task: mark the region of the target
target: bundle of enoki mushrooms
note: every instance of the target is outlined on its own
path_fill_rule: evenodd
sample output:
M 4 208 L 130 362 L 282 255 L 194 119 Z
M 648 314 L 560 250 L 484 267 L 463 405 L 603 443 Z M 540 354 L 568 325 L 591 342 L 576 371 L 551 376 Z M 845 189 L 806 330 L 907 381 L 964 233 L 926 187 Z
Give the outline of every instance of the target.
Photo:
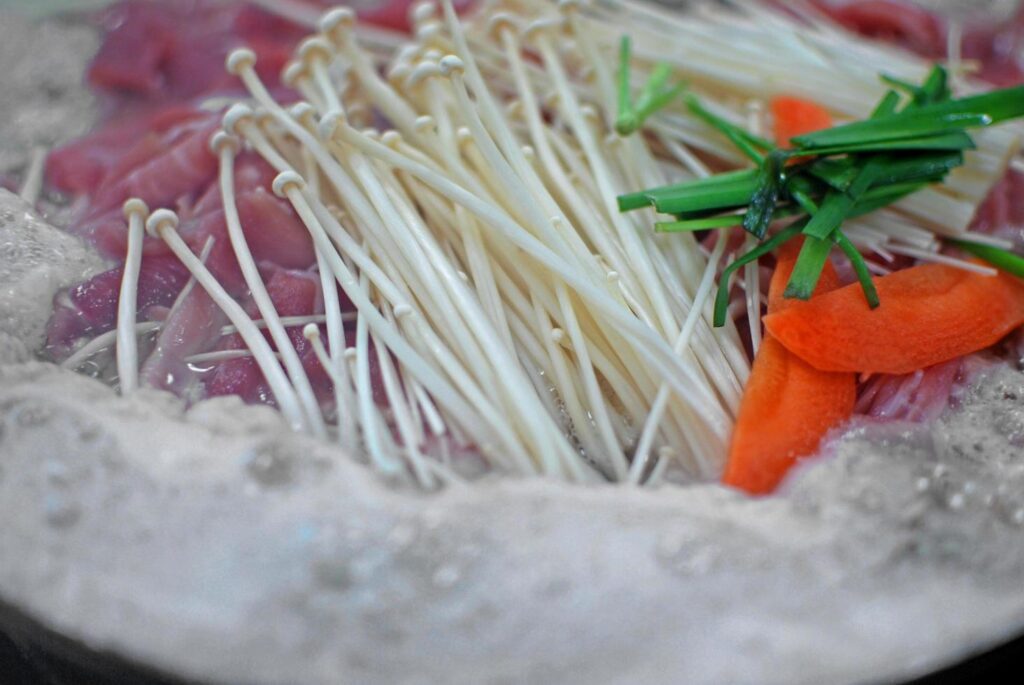
M 722 133 L 675 102 L 651 117 L 637 136 L 616 135 L 616 56 L 621 35 L 632 36 L 634 83 L 641 83 L 662 61 L 715 115 L 757 133 L 767 127 L 767 99 L 785 93 L 814 99 L 840 121 L 866 117 L 885 89 L 878 72 L 917 83 L 928 73 L 928 63 L 900 50 L 862 41 L 809 11 L 792 13 L 745 1 L 730 9 L 705 3 L 684 14 L 640 3 L 516 0 L 483 3 L 461 20 L 448 0 L 412 7 L 413 36 L 386 56 L 377 32 L 367 44 L 351 10 L 342 7 L 313 18 L 296 7 L 292 17 L 315 27 L 284 72 L 284 81 L 302 96 L 283 105 L 258 74 L 254 51 L 232 51 L 226 65 L 248 93 L 231 104 L 210 144 L 219 165 L 219 192 L 230 245 L 245 283 L 240 295 L 207 267 L 207 255 L 182 240 L 174 212 L 133 199 L 124 206 L 128 235 L 116 336 L 117 381 L 125 394 L 139 386 L 139 338 L 161 324 L 136 320 L 136 293 L 145 232 L 165 243 L 226 318 L 243 343 L 238 349 L 193 351 L 189 361 L 204 365 L 242 356 L 256 361 L 274 402 L 294 430 L 337 441 L 387 475 L 409 477 L 428 488 L 455 477 L 454 454 L 470 452 L 497 471 L 578 481 L 656 482 L 670 466 L 689 479 L 710 479 L 720 475 L 761 325 L 764 284 L 756 262 L 743 270 L 725 327 L 712 327 L 712 296 L 725 256 L 744 244 L 687 233 L 657 235 L 653 210 L 620 213 L 616 196 L 745 165 L 745 160 Z M 880 274 L 894 255 L 988 269 L 940 252 L 940 237 L 966 237 L 972 216 L 1017 149 L 1017 131 L 1007 127 L 976 133 L 977 147 L 947 181 L 849 223 L 844 231 Z M 248 244 L 255 238 L 236 205 L 236 160 L 253 151 L 274 169 L 273 192 L 289 203 L 312 239 L 322 309 L 299 322 L 330 382 L 330 396 L 319 393 L 290 333 L 297 321 L 280 313 Z M 110 342 L 108 338 L 74 354 L 70 367 Z M 974 242 L 1006 246 L 999 238 L 970 234 Z M 971 88 L 949 65 L 961 91 Z

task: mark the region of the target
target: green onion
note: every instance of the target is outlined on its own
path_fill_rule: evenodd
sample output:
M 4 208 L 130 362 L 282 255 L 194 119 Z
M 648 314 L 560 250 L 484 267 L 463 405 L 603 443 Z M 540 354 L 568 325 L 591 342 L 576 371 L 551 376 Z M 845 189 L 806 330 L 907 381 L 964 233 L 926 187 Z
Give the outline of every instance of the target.
M 791 141 L 802 151 L 812 151 L 816 148 L 910 138 L 959 131 L 965 128 L 985 126 L 1024 115 L 1024 85 L 974 96 L 927 105 L 880 117 L 852 123 L 796 137 Z
M 720 279 L 715 301 L 713 325 L 719 327 L 723 326 L 727 317 L 729 300 L 729 280 L 736 271 L 746 265 L 773 251 L 789 240 L 797 236 L 802 229 L 802 224 L 798 222 L 786 228 L 735 260 L 724 269 Z
M 881 209 L 933 183 L 942 182 L 951 170 L 963 164 L 965 151 L 975 147 L 966 129 L 1024 116 L 1024 85 L 960 99 L 951 99 L 946 70 L 936 65 L 920 86 L 882 76 L 891 88 L 874 108 L 871 118 L 792 138 L 795 148 L 785 151 L 708 111 L 693 94 L 683 96 L 689 111 L 727 137 L 745 155 L 757 164 L 757 168 L 730 172 L 706 178 L 618 196 L 621 212 L 651 206 L 659 212 L 674 215 L 676 220 L 655 223 L 658 232 L 695 231 L 740 226 L 763 241 L 723 269 L 716 294 L 714 325 L 723 326 L 727 314 L 731 276 L 737 271 L 802 232 L 806 236 L 785 291 L 785 296 L 806 299 L 812 296 L 832 248 L 839 247 L 851 263 L 871 308 L 879 306 L 879 298 L 864 258 L 841 229 L 846 220 Z M 955 240 L 950 242 L 1014 275 L 1024 278 L 1024 257 L 990 246 Z M 669 69 L 657 67 L 638 97 L 641 108 L 659 107 L 678 92 L 665 90 Z M 624 41 L 620 85 L 620 112 L 639 114 L 628 101 L 628 43 Z M 803 217 L 767 239 L 771 222 L 788 217 Z
M 863 257 L 853 244 L 841 230 L 837 230 L 835 236 L 835 242 L 849 259 L 864 293 L 868 306 L 873 309 L 879 306 L 880 300 L 869 270 Z
M 885 95 L 873 111 L 869 118 L 873 119 L 892 114 L 896 112 L 900 102 L 900 97 L 897 92 L 890 90 Z
M 660 203 L 684 202 L 688 200 L 694 200 L 706 192 L 716 192 L 728 189 L 748 188 L 748 198 L 756 186 L 757 170 L 752 168 L 723 173 L 712 177 L 644 190 L 640 192 L 621 195 L 617 198 L 619 210 L 623 212 L 642 208 Z M 678 213 L 668 209 L 665 213 Z
M 655 223 L 655 231 L 660 232 L 682 232 L 726 228 L 743 225 L 746 213 L 733 213 L 729 214 Z M 782 206 L 777 207 L 771 218 L 775 220 L 808 213 L 799 206 Z
M 784 173 L 785 163 L 787 156 L 784 151 L 774 151 L 767 156 L 760 169 L 757 180 L 757 186 L 750 199 L 748 211 L 743 220 L 743 228 L 761 240 L 764 236 L 772 219 L 785 177 Z
M 881 140 L 829 146 L 812 149 L 815 155 L 828 155 L 882 151 L 950 150 L 968 150 L 976 147 L 971 137 L 962 131 L 950 131 L 948 132 L 889 140 Z
M 1005 272 L 1015 276 L 1024 278 L 1024 258 L 1006 250 L 992 246 L 951 238 L 948 242 L 996 267 Z
M 657 64 L 639 94 L 635 106 L 631 99 L 630 67 L 631 57 L 631 41 L 628 35 L 622 37 L 620 44 L 617 101 L 617 116 L 615 126 L 616 132 L 623 136 L 631 134 L 638 130 L 650 115 L 666 106 L 683 92 L 684 86 L 680 84 L 670 88 L 665 87 L 672 70 L 670 65 L 663 63 Z
M 784 293 L 784 297 L 806 300 L 812 296 L 832 247 L 831 240 L 807 236 L 799 254 L 790 278 Z
M 619 58 L 617 116 L 615 127 L 617 132 L 621 135 L 627 135 L 638 128 L 637 119 L 631 100 L 630 73 L 631 51 L 631 38 L 627 35 L 621 37 Z
M 742 152 L 750 159 L 759 165 L 763 162 L 764 155 L 757 150 L 768 151 L 774 148 L 773 144 L 769 141 L 754 135 L 744 129 L 725 120 L 706 109 L 697 97 L 690 94 L 684 98 L 688 108 L 692 113 L 723 134 Z

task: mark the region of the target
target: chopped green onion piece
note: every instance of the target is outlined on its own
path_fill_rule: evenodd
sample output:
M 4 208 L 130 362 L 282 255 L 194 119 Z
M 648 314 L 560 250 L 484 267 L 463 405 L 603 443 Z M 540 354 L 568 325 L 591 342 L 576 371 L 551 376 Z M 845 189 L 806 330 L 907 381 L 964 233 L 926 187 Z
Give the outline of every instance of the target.
M 948 88 L 948 75 L 945 69 L 939 65 L 934 65 L 928 76 L 922 85 L 918 86 L 887 75 L 882 75 L 880 80 L 896 89 L 904 92 L 911 96 L 911 103 L 907 106 L 919 105 L 917 106 L 949 101 L 951 94 Z
M 650 107 L 651 103 L 663 90 L 668 78 L 671 74 L 671 66 L 666 63 L 658 63 L 654 68 L 650 76 L 638 95 L 635 106 L 638 112 Z
M 949 101 L 952 94 L 948 87 L 948 73 L 941 65 L 935 64 L 932 69 L 914 100 L 914 104 L 923 105 Z
M 785 176 L 784 172 L 787 153 L 777 150 L 769 154 L 760 168 L 757 181 L 757 186 L 749 202 L 749 207 L 743 221 L 743 228 L 758 238 L 763 238 L 771 221 Z
M 974 149 L 976 146 L 972 138 L 961 130 L 934 134 L 890 140 L 881 140 L 846 144 L 815 148 L 811 151 L 816 155 L 830 155 L 850 153 L 893 151 L 942 150 L 963 150 Z
M 881 100 L 872 112 L 869 118 L 873 119 L 892 114 L 896 112 L 900 102 L 900 95 L 895 91 L 891 90 L 886 92 L 885 96 Z
M 956 239 L 949 239 L 948 242 L 973 255 L 985 261 L 999 269 L 1014 276 L 1024 278 L 1024 258 L 1006 250 L 992 246 Z
M 617 116 L 615 124 L 616 132 L 623 136 L 631 134 L 638 130 L 650 115 L 667 105 L 684 91 L 682 84 L 666 90 L 665 85 L 672 71 L 671 66 L 666 63 L 660 63 L 655 66 L 651 75 L 640 91 L 636 105 L 632 103 L 630 78 L 631 44 L 630 36 L 623 36 L 620 43 L 617 97 Z
M 618 196 L 617 200 L 620 211 L 629 211 L 653 205 L 659 202 L 681 201 L 696 198 L 706 192 L 736 187 L 749 188 L 748 196 L 754 190 L 757 174 L 757 169 L 743 169 L 713 176 L 645 190 Z M 676 213 L 671 210 L 665 213 Z
M 891 185 L 873 189 L 868 191 L 853 208 L 847 218 L 856 218 L 888 206 L 893 203 L 918 191 L 928 185 L 932 181 L 918 181 Z
M 663 90 L 648 99 L 637 103 L 637 114 L 641 123 L 657 111 L 665 107 L 675 99 L 684 93 L 686 86 L 683 84 L 679 84 L 669 89 Z
M 855 198 L 848 193 L 837 191 L 831 191 L 825 196 L 824 200 L 820 203 L 818 211 L 813 215 L 804 230 L 805 235 L 821 239 L 826 239 L 840 226 L 849 213 L 855 203 Z
M 618 104 L 616 124 L 616 131 L 621 135 L 627 135 L 638 129 L 637 117 L 632 105 L 630 81 L 631 41 L 629 35 L 623 35 L 620 44 L 618 82 Z
M 881 74 L 879 78 L 884 83 L 897 91 L 901 91 L 906 94 L 912 97 L 917 97 L 921 91 L 922 87 L 886 74 Z
M 772 150 L 774 146 L 771 142 L 752 134 L 740 127 L 730 123 L 706 109 L 694 95 L 685 96 L 685 101 L 689 110 L 695 115 L 723 134 L 742 152 L 755 163 L 760 164 L 763 160 L 763 156 L 756 148 L 766 151 Z
M 657 232 L 681 232 L 725 228 L 742 225 L 744 214 L 728 214 L 703 218 L 660 222 L 655 222 L 654 227 Z
M 849 214 L 857 200 L 876 182 L 890 164 L 890 156 L 876 155 L 863 160 L 856 176 L 845 192 L 833 191 L 827 194 L 818 211 L 811 219 L 804 231 L 805 235 L 820 239 L 827 239 L 838 229 Z
M 715 177 L 718 181 L 710 184 L 704 180 L 676 188 L 669 191 L 657 192 L 652 197 L 654 205 L 658 212 L 680 215 L 691 215 L 680 218 L 693 218 L 694 213 L 716 212 L 746 205 L 757 186 L 757 170 L 751 168 L 749 176 Z
M 892 161 L 881 172 L 874 182 L 874 187 L 922 179 L 929 179 L 942 176 L 963 163 L 962 153 L 953 152 L 936 152 L 912 155 L 900 155 L 892 157 Z M 837 190 L 847 190 L 858 174 L 857 158 L 847 157 L 839 159 L 828 159 L 820 160 L 807 167 L 809 173 Z
M 784 293 L 784 297 L 806 300 L 812 296 L 832 247 L 832 241 L 828 239 L 821 239 L 811 236 L 806 236 Z
M 725 228 L 742 225 L 746 214 L 738 213 L 692 219 L 660 222 L 655 222 L 655 230 L 659 232 L 681 232 Z M 771 218 L 773 221 L 780 219 L 808 213 L 804 209 L 794 206 L 777 207 Z
M 802 150 L 812 151 L 816 148 L 907 138 L 957 131 L 970 127 L 985 126 L 1024 115 L 1024 86 L 1016 86 L 969 97 L 921 106 L 894 114 L 847 124 L 793 138 L 792 142 Z
M 837 230 L 835 236 L 835 242 L 849 259 L 864 293 L 866 301 L 871 309 L 878 307 L 880 303 L 877 291 L 866 263 L 863 257 L 853 244 L 841 230 Z
M 728 312 L 729 296 L 729 282 L 733 274 L 740 268 L 773 251 L 789 240 L 797 236 L 802 229 L 802 222 L 797 222 L 781 231 L 735 260 L 724 269 L 720 279 L 715 302 L 713 324 L 716 327 L 724 326 Z

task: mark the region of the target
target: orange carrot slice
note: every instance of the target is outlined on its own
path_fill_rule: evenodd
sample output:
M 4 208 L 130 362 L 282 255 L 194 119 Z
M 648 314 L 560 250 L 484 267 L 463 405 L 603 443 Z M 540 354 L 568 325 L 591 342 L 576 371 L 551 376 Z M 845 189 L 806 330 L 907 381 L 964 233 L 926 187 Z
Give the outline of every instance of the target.
M 774 490 L 786 474 L 799 459 L 815 452 L 823 436 L 852 414 L 856 397 L 856 374 L 825 372 L 817 370 L 789 351 L 768 333 L 758 351 L 744 392 L 722 482 L 752 494 L 765 494 Z M 782 298 L 799 251 L 800 241 L 791 241 L 781 248 L 769 290 L 768 312 L 781 311 L 791 306 L 794 301 Z M 838 276 L 828 263 L 819 281 L 816 293 L 828 292 L 839 285 Z
M 790 139 L 797 136 L 828 128 L 833 125 L 832 117 L 826 109 L 814 102 L 790 96 L 778 96 L 771 100 L 769 106 L 774 119 L 773 130 L 774 138 L 777 145 L 784 148 L 790 146 Z
M 929 264 L 906 269 L 874 280 L 881 302 L 877 309 L 871 310 L 866 304 L 859 284 L 852 284 L 768 315 L 765 319 L 766 329 L 789 350 L 817 369 L 831 371 L 905 374 L 989 347 L 1024 322 L 1024 282 L 1006 274 L 988 276 L 945 265 Z

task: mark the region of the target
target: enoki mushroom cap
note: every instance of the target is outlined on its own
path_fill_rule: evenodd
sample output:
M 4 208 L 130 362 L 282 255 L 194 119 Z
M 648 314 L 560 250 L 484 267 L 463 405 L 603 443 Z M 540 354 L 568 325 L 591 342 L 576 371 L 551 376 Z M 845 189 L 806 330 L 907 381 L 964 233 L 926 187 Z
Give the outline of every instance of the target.
M 549 17 L 538 19 L 529 23 L 522 31 L 522 41 L 529 42 L 536 39 L 541 36 L 556 34 L 562 31 L 565 27 L 564 17 L 560 16 L 558 17 Z
M 279 197 L 286 198 L 291 190 L 300 190 L 304 189 L 306 185 L 304 179 L 296 172 L 292 170 L 287 170 L 277 175 L 272 184 L 272 191 Z
M 397 148 L 402 141 L 402 136 L 397 130 L 388 130 L 381 135 L 380 142 L 385 145 L 392 148 Z
M 417 132 L 428 132 L 433 130 L 436 124 L 435 119 L 429 115 L 423 115 L 418 117 L 414 122 L 414 127 Z
M 303 80 L 308 77 L 308 71 L 306 66 L 303 62 L 297 61 L 288 62 L 281 73 L 281 80 L 284 85 L 294 88 Z
M 437 8 L 435 3 L 431 0 L 422 0 L 424 1 L 414 3 L 410 8 L 408 16 L 413 26 L 417 26 L 427 21 L 436 19 L 437 13 Z
M 309 323 L 304 326 L 302 330 L 303 335 L 307 340 L 320 339 L 320 333 L 318 325 L 314 323 Z
M 448 76 L 461 75 L 465 70 L 465 65 L 462 59 L 455 55 L 447 55 L 440 60 L 439 65 L 440 70 L 443 75 Z
M 334 50 L 330 42 L 326 39 L 320 36 L 313 36 L 302 41 L 299 45 L 296 51 L 296 55 L 299 61 L 304 65 L 308 66 L 318 59 L 324 64 L 329 64 L 335 56 Z
M 214 154 L 219 156 L 225 149 L 229 149 L 235 154 L 240 148 L 240 140 L 235 136 L 223 131 L 219 131 L 212 136 L 210 140 L 210 149 Z
M 340 129 L 348 124 L 345 113 L 339 110 L 330 110 L 323 115 L 318 126 L 318 132 L 320 137 L 325 140 L 331 140 Z
M 422 23 L 415 29 L 414 36 L 418 43 L 425 45 L 435 43 L 437 38 L 443 34 L 444 28 L 440 21 L 433 20 Z
M 439 65 L 433 61 L 425 60 L 418 63 L 410 72 L 404 82 L 404 87 L 411 90 L 425 80 L 429 78 L 442 75 L 442 71 Z
M 242 103 L 236 103 L 229 108 L 222 118 L 222 129 L 227 133 L 231 135 L 238 135 L 238 126 L 244 122 L 251 122 L 255 119 L 255 114 L 252 108 L 246 104 Z
M 336 7 L 323 14 L 319 20 L 318 27 L 321 33 L 329 39 L 334 40 L 340 37 L 339 33 L 350 29 L 356 23 L 356 14 L 350 7 Z
M 257 63 L 257 57 L 254 51 L 248 48 L 239 48 L 230 52 L 227 57 L 225 63 L 227 71 L 233 75 L 238 76 L 250 69 Z
M 560 12 L 565 15 L 577 12 L 581 9 L 583 3 L 579 0 L 558 0 L 557 5 Z
M 171 210 L 165 208 L 161 208 L 153 212 L 149 217 L 146 223 L 146 233 L 155 238 L 160 238 L 163 231 L 168 229 L 173 230 L 177 228 L 179 224 L 179 218 L 177 214 Z
M 123 213 L 125 218 L 131 220 L 129 219 L 134 215 L 142 216 L 144 220 L 149 214 L 149 209 L 147 204 L 140 198 L 130 198 L 123 204 Z
M 473 137 L 472 133 L 468 127 L 463 126 L 456 129 L 456 141 L 461 146 L 473 143 Z
M 316 109 L 311 103 L 304 101 L 298 101 L 289 108 L 289 114 L 298 122 L 308 129 L 315 130 L 317 125 L 316 116 Z
M 488 21 L 486 29 L 488 35 L 493 39 L 500 39 L 503 31 L 510 31 L 514 36 L 518 36 L 521 32 L 523 23 L 521 18 L 509 12 L 497 12 Z

